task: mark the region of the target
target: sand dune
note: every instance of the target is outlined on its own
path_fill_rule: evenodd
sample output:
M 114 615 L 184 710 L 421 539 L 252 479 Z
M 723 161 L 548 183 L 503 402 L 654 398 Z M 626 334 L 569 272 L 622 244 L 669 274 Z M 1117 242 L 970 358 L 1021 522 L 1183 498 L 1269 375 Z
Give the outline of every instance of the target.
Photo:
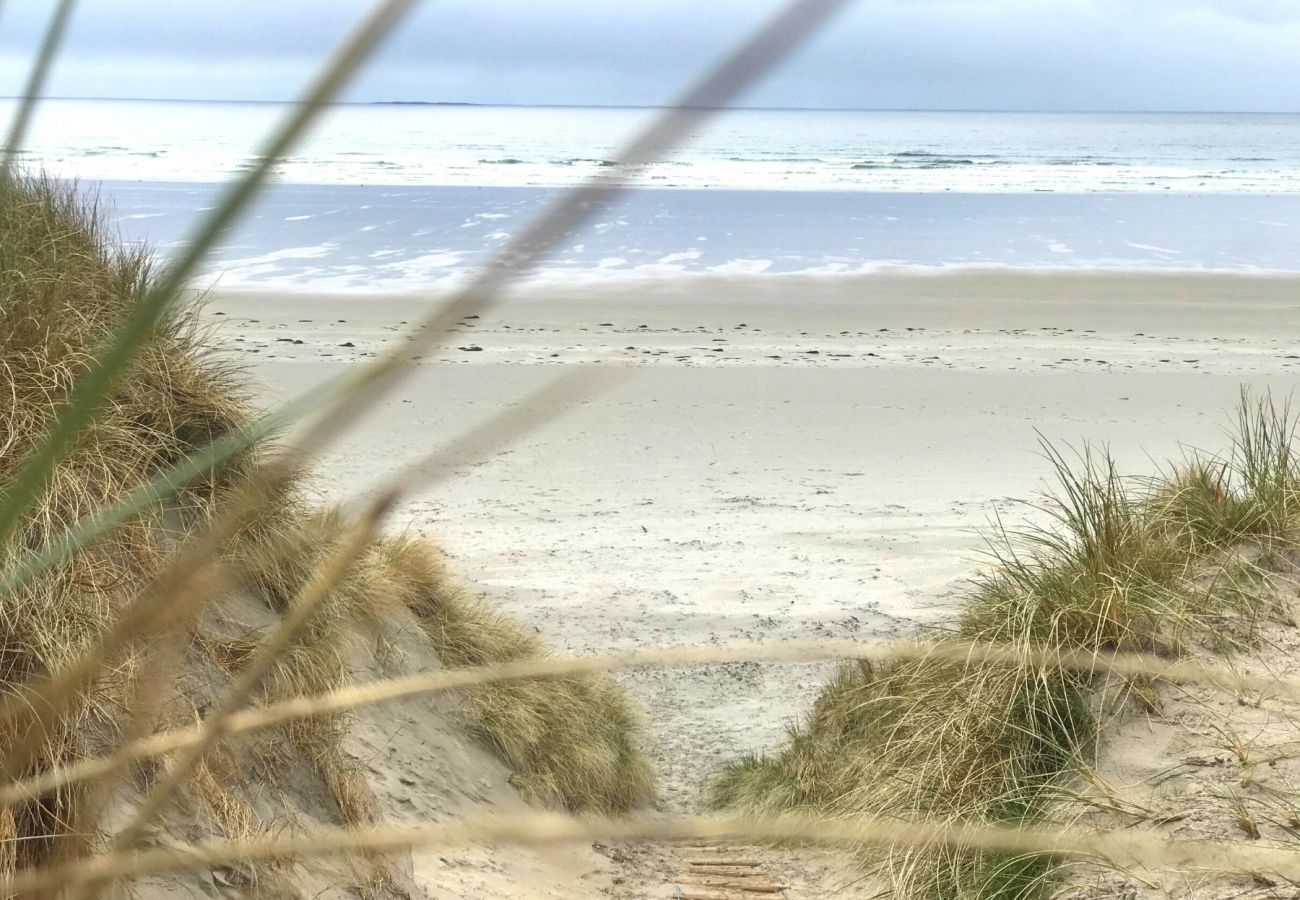
M 490 313 L 454 328 L 443 354 L 423 359 L 400 389 L 326 456 L 323 491 L 337 498 L 364 491 L 379 475 L 523 395 L 561 367 L 603 361 L 635 369 L 631 379 L 431 492 L 408 497 L 398 518 L 443 542 L 461 571 L 555 644 L 575 652 L 675 643 L 905 632 L 950 610 L 963 581 L 980 562 L 981 530 L 996 513 L 1014 521 L 1046 472 L 1037 439 L 1107 441 L 1125 472 L 1149 471 L 1187 445 L 1220 449 L 1227 415 L 1243 383 L 1285 395 L 1300 382 L 1300 278 L 969 271 L 952 274 L 887 273 L 851 278 L 732 278 L 521 290 Z M 703 781 L 729 758 L 775 746 L 783 723 L 804 713 L 828 669 L 824 666 L 730 665 L 681 672 L 641 671 L 624 678 L 650 707 L 668 806 L 698 808 Z M 245 293 L 215 293 L 204 314 L 221 346 L 249 363 L 268 401 L 281 399 L 380 351 L 433 306 L 434 298 Z

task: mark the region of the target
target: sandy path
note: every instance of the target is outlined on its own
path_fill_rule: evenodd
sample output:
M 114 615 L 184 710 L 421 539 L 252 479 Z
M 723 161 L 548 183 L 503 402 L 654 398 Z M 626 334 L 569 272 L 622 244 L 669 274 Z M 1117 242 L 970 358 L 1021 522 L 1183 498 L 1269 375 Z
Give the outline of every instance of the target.
M 1217 448 L 1241 383 L 1286 393 L 1300 383 L 1300 281 L 1286 279 L 1207 276 L 1058 276 L 971 274 L 830 279 L 760 278 L 617 286 L 603 291 L 539 289 L 456 329 L 445 357 L 423 361 L 404 385 L 326 457 L 321 489 L 343 497 L 537 386 L 557 367 L 613 356 L 635 377 L 432 491 L 409 498 L 397 519 L 440 540 L 465 575 L 559 646 L 577 652 L 671 643 L 895 633 L 944 614 L 978 557 L 981 529 L 996 510 L 1014 516 L 1016 501 L 1033 497 L 1047 466 L 1035 452 L 1036 430 L 1056 440 L 1106 440 L 1127 470 L 1140 472 L 1178 452 L 1179 442 Z M 706 780 L 728 759 L 778 746 L 786 723 L 804 714 L 829 667 L 743 665 L 629 673 L 624 679 L 649 708 L 668 808 L 699 808 Z M 205 313 L 221 343 L 251 365 L 268 401 L 287 396 L 385 348 L 430 300 L 251 294 L 215 295 Z

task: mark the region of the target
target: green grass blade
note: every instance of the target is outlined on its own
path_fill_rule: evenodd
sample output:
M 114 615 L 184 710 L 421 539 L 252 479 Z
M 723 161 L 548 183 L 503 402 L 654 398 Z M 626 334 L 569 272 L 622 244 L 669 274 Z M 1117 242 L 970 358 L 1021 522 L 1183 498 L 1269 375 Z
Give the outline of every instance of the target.
M 214 244 L 262 188 L 276 164 L 301 137 L 383 39 L 414 4 L 416 0 L 381 0 L 345 41 L 302 98 L 270 137 L 244 174 L 224 194 L 162 276 L 142 294 L 108 346 L 78 384 L 43 444 L 28 460 L 0 506 L 0 546 L 9 540 L 29 505 L 39 496 L 55 466 L 73 443 L 178 296 Z
M 35 62 L 25 85 L 21 100 L 7 136 L 0 161 L 0 178 L 7 178 L 12 168 L 14 158 L 23 142 L 38 100 L 70 19 L 75 0 L 60 0 L 47 28 Z
M 230 191 L 182 257 L 144 298 L 162 301 L 144 327 L 144 338 L 182 287 L 186 276 L 202 259 L 204 239 L 210 245 L 260 187 L 274 163 L 307 128 L 315 112 L 339 90 L 356 67 L 415 1 L 390 2 L 378 6 L 307 94 L 300 107 L 269 142 L 252 170 Z M 669 148 L 702 119 L 708 117 L 848 0 L 805 0 L 793 5 L 680 99 L 680 103 L 630 145 L 622 156 L 626 164 L 642 165 Z M 0 595 L 14 591 L 153 504 L 161 502 L 256 441 L 315 407 L 323 398 L 350 394 L 333 386 L 303 394 L 240 435 L 232 435 L 212 445 L 133 492 L 128 498 L 68 531 L 0 578 Z M 592 186 L 599 197 L 572 198 L 539 222 L 524 241 L 509 254 L 516 272 L 535 261 L 562 232 L 590 214 L 590 199 L 607 202 L 615 191 L 608 183 Z M 0 513 L 0 540 L 12 531 L 23 508 L 39 493 L 29 467 L 17 483 L 28 488 L 21 496 L 11 493 Z M 47 476 L 67 443 L 56 444 L 53 436 L 45 448 L 48 462 L 40 474 Z M 55 432 L 68 432 L 66 441 L 74 440 L 77 429 L 66 423 L 71 407 L 60 420 Z M 97 402 L 111 385 L 111 374 L 101 362 L 103 389 L 93 400 Z M 359 372 L 353 387 L 366 385 L 374 370 Z M 78 428 L 93 411 L 92 406 L 76 424 Z M 556 213 L 561 219 L 578 218 L 556 226 Z M 139 346 L 137 341 L 125 349 L 129 355 Z M 120 332 L 116 346 L 124 343 Z

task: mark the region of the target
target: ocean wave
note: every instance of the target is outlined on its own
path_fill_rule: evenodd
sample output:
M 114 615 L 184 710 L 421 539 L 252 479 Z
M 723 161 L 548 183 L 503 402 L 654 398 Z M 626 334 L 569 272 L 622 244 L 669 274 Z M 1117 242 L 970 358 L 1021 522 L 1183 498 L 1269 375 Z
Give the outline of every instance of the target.
M 1044 160 L 1049 165 L 1124 165 L 1116 160 L 1105 160 L 1098 156 L 1066 156 L 1051 160 Z
M 863 170 L 895 170 L 942 169 L 981 165 L 985 166 L 1001 161 L 994 157 L 953 157 L 938 155 L 921 156 L 914 154 L 906 159 L 896 158 L 890 161 L 865 161 L 852 164 L 849 168 Z
M 755 157 L 732 156 L 727 158 L 727 162 L 786 163 L 820 163 L 826 161 L 821 157 L 775 157 L 771 156 Z
M 125 156 L 132 157 L 161 158 L 166 155 L 167 151 L 162 149 L 152 150 L 131 150 L 125 147 L 108 146 L 104 147 L 93 147 L 71 151 L 70 155 L 77 157 Z
M 98 156 L 115 153 L 130 153 L 129 148 L 123 146 L 109 145 L 102 145 L 86 148 L 78 151 L 74 151 L 74 155 L 86 157 Z
M 890 154 L 897 159 L 950 159 L 957 155 L 926 150 L 906 150 Z M 993 160 L 999 158 L 994 154 L 960 154 L 960 156 L 975 159 Z

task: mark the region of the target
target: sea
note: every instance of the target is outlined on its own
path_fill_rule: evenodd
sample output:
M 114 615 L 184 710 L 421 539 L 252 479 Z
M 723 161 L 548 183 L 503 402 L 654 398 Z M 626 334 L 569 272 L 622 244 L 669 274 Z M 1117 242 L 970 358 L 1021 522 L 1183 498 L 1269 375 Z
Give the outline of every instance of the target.
M 836 275 L 902 267 L 1104 268 L 1268 273 L 1300 271 L 1300 114 L 1206 113 L 1063 113 L 742 109 L 717 112 L 669 156 L 642 171 L 615 203 L 603 209 L 528 275 L 531 279 L 567 282 L 703 274 Z M 491 256 L 566 188 L 608 171 L 621 146 L 659 112 L 643 108 L 519 107 L 442 104 L 350 104 L 331 107 L 313 133 L 277 167 L 274 181 L 221 243 L 199 280 L 200 286 L 342 292 L 413 292 L 453 284 Z M 25 166 L 72 180 L 99 198 L 125 240 L 147 242 L 164 256 L 181 246 L 288 108 L 270 103 L 92 100 L 48 100 L 40 105 L 24 154 Z M 14 101 L 0 101 L 0 119 L 12 114 Z

